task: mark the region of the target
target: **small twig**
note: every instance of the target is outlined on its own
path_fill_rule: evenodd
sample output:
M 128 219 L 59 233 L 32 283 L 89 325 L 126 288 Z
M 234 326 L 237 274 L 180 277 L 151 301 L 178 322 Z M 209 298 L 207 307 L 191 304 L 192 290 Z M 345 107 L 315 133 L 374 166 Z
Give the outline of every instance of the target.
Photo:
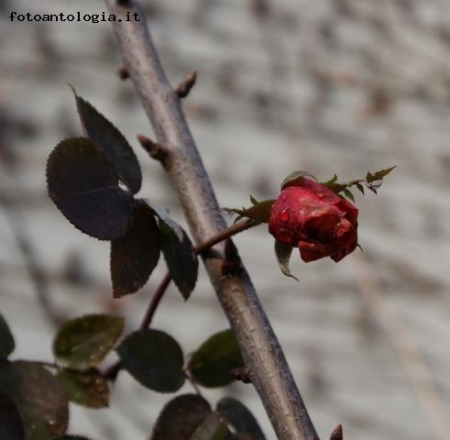
M 343 440 L 343 429 L 342 425 L 338 425 L 332 432 L 330 438 L 330 440 Z
M 190 92 L 190 91 L 195 84 L 196 82 L 197 77 L 197 73 L 198 72 L 194 71 L 189 74 L 186 77 L 176 88 L 175 91 L 179 98 L 183 98 L 187 97 Z
M 183 368 L 183 371 L 185 376 L 187 380 L 191 385 L 194 389 L 197 395 L 202 396 L 202 395 L 201 391 L 197 384 L 193 379 L 189 373 L 189 371 L 187 368 Z
M 243 231 L 251 228 L 260 224 L 258 222 L 251 220 L 243 220 L 232 225 L 216 234 L 212 236 L 195 247 L 195 252 L 198 254 L 202 254 L 206 250 L 214 246 L 214 245 Z
M 158 287 L 153 296 L 148 308 L 146 312 L 139 328 L 141 331 L 149 327 L 151 323 L 155 313 L 162 299 L 167 288 L 172 280 L 170 272 L 167 272 Z

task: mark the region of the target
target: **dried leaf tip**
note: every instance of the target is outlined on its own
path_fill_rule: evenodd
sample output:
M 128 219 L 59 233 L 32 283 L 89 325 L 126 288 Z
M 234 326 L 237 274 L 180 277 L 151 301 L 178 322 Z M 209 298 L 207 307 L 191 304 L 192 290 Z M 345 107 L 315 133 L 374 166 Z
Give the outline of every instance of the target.
M 185 79 L 179 84 L 175 90 L 175 91 L 179 98 L 183 98 L 187 97 L 190 92 L 190 91 L 195 84 L 196 82 L 197 76 L 197 72 L 195 71 L 187 75 Z
M 333 431 L 331 434 L 330 439 L 331 440 L 343 440 L 343 428 L 341 424 L 339 424 Z

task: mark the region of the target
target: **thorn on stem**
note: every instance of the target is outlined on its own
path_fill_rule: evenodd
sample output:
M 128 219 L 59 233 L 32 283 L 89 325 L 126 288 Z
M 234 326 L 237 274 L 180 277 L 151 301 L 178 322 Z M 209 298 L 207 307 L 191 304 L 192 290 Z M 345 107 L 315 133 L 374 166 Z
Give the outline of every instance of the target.
M 122 66 L 118 68 L 116 73 L 119 78 L 119 79 L 124 80 L 129 78 L 129 73 L 126 67 Z
M 249 369 L 245 367 L 240 367 L 242 368 L 235 368 L 230 371 L 230 375 L 236 380 L 240 381 L 245 384 L 247 384 L 251 383 L 251 378 L 250 371 Z
M 330 439 L 331 440 L 343 440 L 343 428 L 341 424 L 339 424 L 333 431 L 331 434 Z
M 137 134 L 136 136 L 139 142 L 144 149 L 152 158 L 159 161 L 163 163 L 166 155 L 166 152 L 163 146 L 155 142 L 146 136 L 141 134 Z
M 197 76 L 197 72 L 194 71 L 187 75 L 185 79 L 179 84 L 175 90 L 175 91 L 179 98 L 183 98 L 187 97 L 190 91 L 195 84 L 196 82 Z

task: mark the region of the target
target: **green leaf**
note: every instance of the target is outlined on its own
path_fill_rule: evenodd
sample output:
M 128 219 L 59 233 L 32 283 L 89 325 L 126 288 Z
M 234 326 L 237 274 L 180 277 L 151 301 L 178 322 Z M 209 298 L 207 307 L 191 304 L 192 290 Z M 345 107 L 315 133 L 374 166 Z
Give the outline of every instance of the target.
M 392 167 L 385 169 L 383 169 L 374 173 L 372 173 L 368 172 L 366 176 L 366 180 L 369 184 L 370 183 L 381 180 L 393 171 L 397 166 L 392 166 Z
M 292 246 L 282 242 L 275 240 L 275 252 L 277 259 L 278 263 L 283 274 L 289 277 L 295 278 L 298 282 L 298 279 L 290 272 L 289 263 L 290 258 L 293 248 Z
M 357 183 L 355 184 L 358 190 L 364 195 L 365 191 L 364 192 L 364 187 L 361 183 Z
M 118 186 L 118 178 L 108 159 L 98 146 L 88 139 L 84 138 L 73 138 L 61 141 L 55 148 L 48 158 L 46 174 L 49 196 L 63 214 L 76 228 L 89 235 L 102 240 L 110 240 L 124 235 L 131 216 L 130 204 L 132 200 L 131 194 Z
M 59 330 L 53 344 L 53 351 L 57 361 L 61 364 L 68 368 L 83 371 L 98 365 L 114 346 L 121 335 L 123 330 L 123 318 L 115 317 L 107 315 L 96 314 L 92 314 L 70 320 L 64 324 Z
M 202 344 L 192 356 L 188 365 L 189 370 L 193 379 L 201 385 L 205 387 L 217 387 L 224 386 L 230 383 L 235 379 L 230 375 L 230 371 L 236 368 L 240 368 L 244 366 L 240 350 L 234 334 L 232 330 L 225 330 L 212 336 Z
M 61 385 L 69 400 L 79 405 L 91 408 L 101 408 L 108 407 L 109 403 L 109 387 L 107 381 L 98 370 L 92 369 L 85 372 L 79 372 L 67 369 L 62 369 L 57 376 Z
M 338 177 L 335 173 L 332 178 L 329 180 L 325 182 L 321 182 L 321 184 L 327 187 L 331 190 L 336 194 L 339 195 L 339 193 L 345 190 L 347 185 L 338 183 Z
M 14 351 L 15 345 L 14 339 L 9 327 L 6 321 L 0 313 L 0 360 L 5 359 Z
M 72 88 L 75 96 L 77 107 L 82 124 L 87 136 L 95 142 L 98 146 L 102 148 L 115 170 L 120 179 L 129 189 L 134 194 L 138 192 L 141 188 L 142 176 L 140 166 L 136 156 L 130 145 L 120 131 L 88 102 L 76 94 L 76 91 Z
M 177 341 L 169 335 L 161 331 L 149 329 L 134 332 L 130 335 L 120 344 L 116 350 L 122 362 L 124 368 L 139 382 L 144 386 L 158 392 L 174 392 L 181 388 L 185 380 L 185 376 L 183 370 L 183 353 Z
M 21 417 L 19 412 L 15 404 L 8 396 L 4 395 L 0 395 L 0 439 L 5 440 L 25 440 L 25 435 Z
M 253 205 L 257 204 L 258 202 L 253 195 L 250 194 L 249 199 L 250 197 L 250 201 L 252 204 Z
M 20 413 L 25 433 L 25 440 L 47 440 L 55 435 L 62 435 L 66 432 L 69 416 L 67 399 L 56 378 L 42 366 L 37 363 L 19 361 L 10 363 L 6 362 L 0 362 L 0 394 L 6 395 L 13 401 Z
M 268 223 L 272 207 L 275 201 L 274 199 L 270 199 L 259 202 L 257 202 L 252 206 L 248 208 L 236 209 L 231 209 L 225 208 L 225 211 L 231 213 L 239 215 L 239 218 L 245 217 L 250 219 L 259 223 Z
M 158 418 L 150 440 L 189 440 L 199 426 L 211 412 L 210 404 L 201 396 L 192 394 L 187 394 L 176 397 L 166 404 Z
M 198 259 L 191 241 L 184 230 L 174 221 L 169 217 L 167 211 L 163 208 L 153 205 L 146 200 L 142 200 L 159 219 L 159 224 L 161 244 L 161 249 L 172 278 L 177 287 L 185 300 L 188 299 L 196 284 L 198 272 Z
M 217 410 L 232 427 L 236 434 L 245 434 L 249 435 L 251 439 L 258 440 L 265 440 L 265 437 L 258 423 L 248 408 L 239 401 L 233 398 L 229 397 L 220 400 L 217 405 Z
M 328 186 L 333 186 L 336 182 L 337 184 L 338 177 L 335 173 L 332 178 L 329 180 L 323 183 L 323 185 Z
M 346 188 L 342 190 L 345 196 L 346 197 L 352 201 L 354 204 L 355 200 L 354 197 L 352 193 L 349 189 Z
M 156 266 L 158 262 L 160 254 L 160 232 L 154 216 L 146 210 L 139 204 L 135 204 L 133 212 L 133 217 L 124 236 L 114 240 L 111 242 L 110 265 L 114 298 L 118 298 L 135 292 L 145 284 Z

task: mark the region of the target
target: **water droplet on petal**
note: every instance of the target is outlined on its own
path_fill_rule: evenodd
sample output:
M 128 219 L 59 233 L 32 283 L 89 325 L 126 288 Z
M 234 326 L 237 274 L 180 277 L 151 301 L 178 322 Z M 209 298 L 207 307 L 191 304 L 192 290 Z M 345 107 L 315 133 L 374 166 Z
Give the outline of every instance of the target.
M 289 213 L 287 209 L 283 210 L 280 214 L 280 217 L 279 217 L 281 221 L 288 221 L 289 219 Z

